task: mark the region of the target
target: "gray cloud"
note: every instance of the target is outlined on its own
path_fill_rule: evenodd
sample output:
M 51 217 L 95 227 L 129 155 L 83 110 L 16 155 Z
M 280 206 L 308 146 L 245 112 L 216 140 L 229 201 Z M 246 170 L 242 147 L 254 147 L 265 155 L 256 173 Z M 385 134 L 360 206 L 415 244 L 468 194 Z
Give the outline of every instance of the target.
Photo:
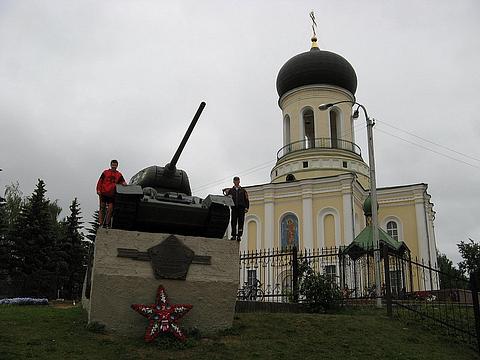
M 285 61 L 296 54 L 308 50 L 311 33 L 308 12 L 313 8 L 316 12 L 320 47 L 341 54 L 353 64 L 359 80 L 357 98 L 378 121 L 375 132 L 378 185 L 389 186 L 421 182 L 428 183 L 437 214 L 436 233 L 439 249 L 458 262 L 456 243 L 469 237 L 480 239 L 477 177 L 479 173 L 480 161 L 465 157 L 421 140 L 390 126 L 396 127 L 480 160 L 477 144 L 480 132 L 476 117 L 480 54 L 478 14 L 480 5 L 475 1 L 462 1 L 454 5 L 446 1 L 370 2 L 358 6 L 357 2 L 266 1 L 262 2 L 184 1 L 166 5 L 155 1 L 0 2 L 0 168 L 0 187 L 18 180 L 25 194 L 31 193 L 38 177 L 45 179 L 50 199 L 58 199 L 65 211 L 73 197 L 79 197 L 85 219 L 89 219 L 98 204 L 94 188 L 98 176 L 112 158 L 118 158 L 126 179 L 145 166 L 167 163 L 201 100 L 206 100 L 207 106 L 179 163 L 189 174 L 192 186 L 200 197 L 215 192 L 231 182 L 230 175 L 239 174 L 244 185 L 268 183 L 270 170 L 282 141 L 281 113 L 277 105 L 275 82 L 278 71 Z M 356 138 L 366 157 L 364 120 L 359 119 Z M 411 144 L 412 142 L 452 157 L 457 161 Z

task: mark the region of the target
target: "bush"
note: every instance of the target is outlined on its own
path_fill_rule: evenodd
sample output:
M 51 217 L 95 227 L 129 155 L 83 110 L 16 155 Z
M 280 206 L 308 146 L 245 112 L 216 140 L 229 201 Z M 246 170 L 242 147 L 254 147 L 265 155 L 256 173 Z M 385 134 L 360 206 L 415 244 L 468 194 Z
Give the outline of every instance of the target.
M 340 290 L 334 280 L 330 276 L 314 272 L 314 270 L 307 266 L 305 270 L 302 273 L 303 275 L 300 282 L 300 294 L 303 295 L 305 304 L 306 304 L 311 312 L 326 312 L 335 308 L 338 307 L 341 296 Z

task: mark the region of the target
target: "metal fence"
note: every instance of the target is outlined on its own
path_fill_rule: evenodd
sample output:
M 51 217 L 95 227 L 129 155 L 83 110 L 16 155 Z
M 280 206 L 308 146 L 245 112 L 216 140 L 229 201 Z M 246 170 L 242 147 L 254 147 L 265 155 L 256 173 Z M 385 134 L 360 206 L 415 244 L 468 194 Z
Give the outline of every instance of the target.
M 328 275 L 342 291 L 346 298 L 352 299 L 376 297 L 375 280 L 378 269 L 375 265 L 374 254 L 376 250 L 371 249 L 361 256 L 353 258 L 343 252 L 344 247 L 333 247 L 298 251 L 295 247 L 283 249 L 272 249 L 251 251 L 240 254 L 240 285 L 238 295 L 239 300 L 273 301 L 280 302 L 297 302 L 302 299 L 298 289 L 300 279 L 299 268 L 301 264 L 307 265 L 317 273 Z M 429 290 L 438 288 L 438 280 L 431 276 L 427 278 L 415 271 L 409 271 L 409 258 L 398 258 L 397 261 L 391 261 L 390 278 L 395 279 L 392 292 L 420 290 Z M 381 284 L 386 283 L 382 265 L 380 275 Z
M 381 256 L 380 277 L 381 289 L 377 293 L 376 284 L 376 268 L 374 258 L 375 248 L 365 252 L 362 256 L 353 258 L 343 252 L 344 247 L 337 247 L 301 250 L 294 248 L 260 250 L 241 253 L 239 266 L 240 280 L 237 301 L 247 301 L 288 303 L 302 303 L 303 297 L 299 290 L 301 279 L 300 269 L 302 265 L 307 265 L 317 273 L 328 275 L 339 288 L 343 297 L 342 302 L 352 305 L 374 304 L 379 292 L 389 316 L 411 320 L 416 319 L 427 325 L 429 329 L 439 328 L 480 349 L 480 315 L 478 295 L 479 282 L 478 274 L 473 274 L 468 278 L 455 278 L 443 273 L 429 263 L 404 255 L 392 254 L 386 246 L 381 248 Z
M 478 293 L 479 273 L 473 273 L 468 277 L 454 277 L 417 260 L 408 262 L 410 279 L 404 283 L 404 287 L 400 289 L 399 282 L 395 283 L 398 278 L 394 275 L 398 265 L 404 263 L 403 259 L 399 259 L 396 255 L 389 254 L 384 256 L 384 272 L 393 275 L 388 278 L 388 287 L 383 295 L 385 299 L 388 314 L 397 318 L 417 321 L 430 330 L 438 330 L 469 344 L 480 352 L 480 306 Z M 417 290 L 419 284 L 428 284 L 428 282 L 439 285 L 428 290 Z

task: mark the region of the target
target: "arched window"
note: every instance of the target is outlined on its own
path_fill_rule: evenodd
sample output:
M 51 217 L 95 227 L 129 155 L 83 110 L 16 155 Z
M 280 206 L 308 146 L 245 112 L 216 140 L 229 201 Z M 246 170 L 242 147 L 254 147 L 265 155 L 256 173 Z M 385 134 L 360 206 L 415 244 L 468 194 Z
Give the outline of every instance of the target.
M 283 130 L 284 138 L 284 146 L 289 144 L 291 143 L 290 126 L 290 119 L 289 115 L 285 115 L 284 120 L 284 132 Z
M 305 148 L 310 148 L 314 147 L 315 132 L 314 119 L 314 115 L 312 109 L 306 109 L 303 113 L 304 136 L 305 144 Z
M 388 235 L 394 239 L 397 240 L 399 239 L 398 232 L 398 224 L 394 221 L 389 221 L 386 226 Z
M 325 247 L 333 247 L 336 245 L 335 232 L 335 219 L 333 215 L 334 214 L 326 214 L 323 219 L 324 224 L 324 234 L 323 234 L 325 241 Z
M 340 218 L 338 214 L 338 209 L 327 207 L 320 210 L 317 216 L 317 233 L 318 245 L 316 246 L 323 248 L 323 247 L 340 246 L 343 242 L 341 238 L 340 227 Z
M 338 140 L 340 137 L 340 117 L 337 109 L 331 109 L 329 115 L 330 113 L 330 132 L 331 144 L 332 148 L 337 148 L 338 146 Z
M 291 213 L 284 215 L 281 221 L 281 249 L 292 247 L 294 246 L 298 248 L 299 244 L 298 227 L 298 219 L 296 215 Z

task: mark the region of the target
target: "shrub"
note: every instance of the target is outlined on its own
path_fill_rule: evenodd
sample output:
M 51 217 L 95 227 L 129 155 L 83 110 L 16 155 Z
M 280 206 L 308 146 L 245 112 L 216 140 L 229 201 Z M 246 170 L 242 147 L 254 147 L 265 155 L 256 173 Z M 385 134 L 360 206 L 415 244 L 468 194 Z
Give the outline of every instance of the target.
M 334 280 L 328 275 L 318 273 L 309 267 L 303 268 L 301 273 L 302 275 L 300 282 L 300 294 L 304 297 L 304 302 L 312 312 L 326 312 L 337 307 L 341 298 L 341 292 Z

